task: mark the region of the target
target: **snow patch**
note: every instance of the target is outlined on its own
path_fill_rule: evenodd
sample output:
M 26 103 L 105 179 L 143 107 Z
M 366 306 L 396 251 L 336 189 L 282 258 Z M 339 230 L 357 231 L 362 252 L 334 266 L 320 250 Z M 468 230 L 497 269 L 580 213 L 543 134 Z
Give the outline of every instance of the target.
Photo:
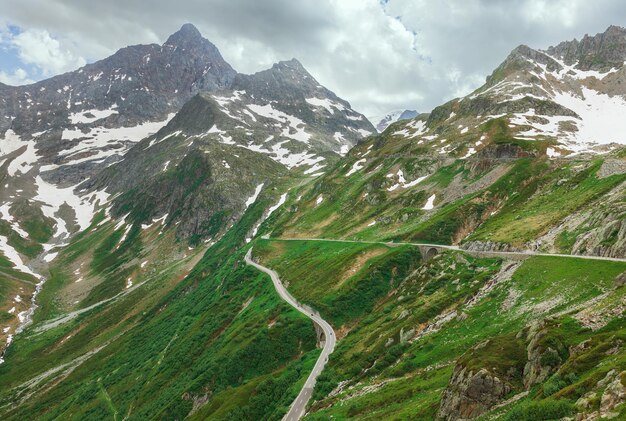
M 392 177 L 397 176 L 398 182 L 386 189 L 389 191 L 393 191 L 399 188 L 404 188 L 404 189 L 412 187 L 418 184 L 428 177 L 428 175 L 419 177 L 411 182 L 407 182 L 405 178 L 402 170 L 401 169 L 395 174 L 391 173 L 386 175 L 387 179 Z
M 63 129 L 62 140 L 69 140 L 82 139 L 79 143 L 74 146 L 59 153 L 60 156 L 68 157 L 80 153 L 97 151 L 97 153 L 84 159 L 73 162 L 74 163 L 103 158 L 112 155 L 122 155 L 128 148 L 122 143 L 135 143 L 155 133 L 169 122 L 173 118 L 175 114 L 171 112 L 165 120 L 153 122 L 147 122 L 131 127 L 110 128 L 100 127 L 91 128 L 86 134 L 77 129 Z M 116 149 L 111 149 L 110 146 L 117 143 L 120 147 Z M 106 148 L 106 150 L 100 150 Z
M 555 158 L 561 156 L 561 153 L 556 151 L 554 148 L 550 147 L 549 146 L 546 150 L 546 153 L 549 158 Z
M 318 98 L 312 97 L 314 98 L 306 98 L 305 101 L 310 104 L 316 107 L 320 107 L 326 109 L 330 114 L 334 114 L 333 108 L 338 109 L 336 110 L 342 111 L 346 108 L 341 104 L 333 101 L 327 98 Z
M 109 109 L 102 110 L 94 109 L 87 110 L 76 113 L 72 113 L 69 117 L 71 124 L 77 124 L 81 123 L 88 124 L 108 117 L 115 114 L 118 114 L 117 108 L 117 104 L 113 104 Z M 89 113 L 92 116 L 88 116 Z
M 253 195 L 248 198 L 245 203 L 245 209 L 246 209 L 251 205 L 256 202 L 257 199 L 264 185 L 264 183 L 260 183 L 255 189 Z
M 363 168 L 366 161 L 365 157 L 364 159 L 360 159 L 355 162 L 350 170 L 346 173 L 345 177 L 348 177 L 355 173 L 355 172 L 360 170 Z
M 430 210 L 434 208 L 434 203 L 436 196 L 435 194 L 434 194 L 430 196 L 425 204 L 422 208 L 424 210 Z
M 10 176 L 14 176 L 18 171 L 22 174 L 25 174 L 31 170 L 38 159 L 38 158 L 34 141 L 23 141 L 12 129 L 8 129 L 4 134 L 4 136 L 0 141 L 0 159 L 11 153 L 19 150 L 25 147 L 25 148 L 18 156 L 14 157 L 7 170 Z
M 298 118 L 285 113 L 279 110 L 274 109 L 271 104 L 262 105 L 252 104 L 248 104 L 247 106 L 251 111 L 260 116 L 278 121 L 278 122 L 289 125 L 283 129 L 281 135 L 301 142 L 307 144 L 311 136 L 304 129 L 305 123 Z M 296 133 L 290 133 L 292 128 Z

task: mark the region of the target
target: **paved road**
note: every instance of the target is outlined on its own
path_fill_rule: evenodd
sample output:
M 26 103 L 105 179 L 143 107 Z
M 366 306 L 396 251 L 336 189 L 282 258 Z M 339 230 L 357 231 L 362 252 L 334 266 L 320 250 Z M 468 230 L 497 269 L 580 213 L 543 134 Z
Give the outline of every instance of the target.
M 626 262 L 626 258 L 596 256 L 546 253 L 530 251 L 509 252 L 497 251 L 483 251 L 467 250 L 463 249 L 458 246 L 423 243 L 399 242 L 369 241 L 315 238 L 272 238 L 272 240 L 283 241 L 313 241 L 336 242 L 350 243 L 373 244 L 378 244 L 390 246 L 404 245 L 442 248 L 442 249 L 463 251 L 469 254 L 480 255 L 490 255 L 488 256 L 500 255 L 504 257 L 511 256 L 538 256 L 559 257 L 574 258 L 579 259 Z
M 336 336 L 330 324 L 320 317 L 318 313 L 312 309 L 299 303 L 286 289 L 280 280 L 278 274 L 274 271 L 255 262 L 251 259 L 252 248 L 248 250 L 245 259 L 246 263 L 269 275 L 271 278 L 275 288 L 281 298 L 297 310 L 312 320 L 324 332 L 324 343 L 322 351 L 313 369 L 300 392 L 292 404 L 288 412 L 283 419 L 285 421 L 295 421 L 300 419 L 304 413 L 307 403 L 310 398 L 317 378 L 322 371 L 328 360 L 329 355 L 333 352 L 336 341 Z

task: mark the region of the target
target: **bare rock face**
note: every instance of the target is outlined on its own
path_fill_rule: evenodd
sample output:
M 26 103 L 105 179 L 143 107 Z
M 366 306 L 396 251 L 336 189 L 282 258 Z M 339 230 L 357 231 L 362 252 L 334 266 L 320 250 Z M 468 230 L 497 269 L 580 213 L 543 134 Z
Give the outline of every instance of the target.
M 527 356 L 528 360 L 524 368 L 524 376 L 523 380 L 525 388 L 529 389 L 534 385 L 543 382 L 559 368 L 563 361 L 560 355 L 564 348 L 561 343 L 553 338 L 546 340 L 548 333 L 545 320 L 531 323 L 526 333 L 527 347 Z
M 477 372 L 469 371 L 464 367 L 457 365 L 455 369 L 449 385 L 443 395 L 439 411 L 437 415 L 439 419 L 448 420 L 471 419 L 481 415 L 493 406 L 502 401 L 511 390 L 510 384 L 493 375 L 486 369 L 481 369 Z
M 597 227 L 578 237 L 574 245 L 572 250 L 574 254 L 588 254 L 609 257 L 618 257 L 626 255 L 626 221 L 623 217 L 623 209 L 610 209 L 605 213 L 598 213 L 590 218 L 589 223 Z
M 621 379 L 626 377 L 626 372 L 619 373 L 614 369 L 609 371 L 603 379 L 598 382 L 594 389 L 583 396 L 576 402 L 577 406 L 583 409 L 589 410 L 592 406 L 591 402 L 595 400 L 600 396 L 600 404 L 597 410 L 590 412 L 579 413 L 576 417 L 576 421 L 590 421 L 598 419 L 615 419 L 619 415 L 615 410 L 616 407 L 626 401 L 626 388 Z
M 623 372 L 619 374 L 613 371 L 613 376 L 608 380 L 610 380 L 602 395 L 600 405 L 600 416 L 608 418 L 617 416 L 617 414 L 613 414 L 613 411 L 616 406 L 623 403 L 626 399 L 626 388 L 622 382 L 622 378 L 626 373 Z
M 511 335 L 485 341 L 476 345 L 467 352 L 458 360 L 447 388 L 443 393 L 437 418 L 449 421 L 454 420 L 473 419 L 483 414 L 506 399 L 507 395 L 521 388 L 523 370 L 525 359 L 525 344 L 523 339 Z
M 593 70 L 606 71 L 613 67 L 622 65 L 626 56 L 626 29 L 616 26 L 610 26 L 605 32 L 592 36 L 586 35 L 579 41 L 575 39 L 571 41 L 563 42 L 554 47 L 550 47 L 547 52 L 552 55 L 561 57 L 566 64 L 571 65 L 576 64 L 579 69 L 586 70 Z
M 443 394 L 437 417 L 446 421 L 472 419 L 478 417 L 504 401 L 508 395 L 530 389 L 535 385 L 543 382 L 556 372 L 563 362 L 568 351 L 557 336 L 551 333 L 551 320 L 547 319 L 535 322 L 519 332 L 516 336 L 502 337 L 496 340 L 489 340 L 475 346 L 458 360 L 449 384 Z

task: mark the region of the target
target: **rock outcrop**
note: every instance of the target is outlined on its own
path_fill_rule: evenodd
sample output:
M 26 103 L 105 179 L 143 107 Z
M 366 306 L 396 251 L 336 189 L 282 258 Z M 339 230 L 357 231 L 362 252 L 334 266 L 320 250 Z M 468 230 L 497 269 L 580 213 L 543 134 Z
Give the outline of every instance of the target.
M 527 343 L 527 362 L 524 368 L 524 373 L 523 382 L 526 389 L 530 389 L 533 386 L 546 380 L 550 375 L 554 373 L 563 362 L 561 355 L 565 348 L 558 339 L 552 337 L 548 339 L 549 334 L 546 321 L 542 320 L 531 324 L 526 331 L 524 331 L 520 334 L 525 334 Z
M 575 421 L 590 421 L 598 419 L 615 419 L 619 414 L 614 410 L 617 406 L 623 404 L 626 400 L 626 387 L 621 379 L 626 377 L 626 372 L 619 373 L 614 369 L 609 371 L 603 379 L 599 381 L 593 390 L 588 392 L 577 401 L 576 405 L 583 411 L 575 417 Z M 588 412 L 593 406 L 593 402 L 599 400 L 599 407 L 595 410 Z
M 438 419 L 448 420 L 471 419 L 481 415 L 493 406 L 502 401 L 511 390 L 510 384 L 491 374 L 488 370 L 483 368 L 476 372 L 471 371 L 464 367 L 456 365 L 455 369 L 449 384 L 443 395 L 439 411 L 437 415 Z

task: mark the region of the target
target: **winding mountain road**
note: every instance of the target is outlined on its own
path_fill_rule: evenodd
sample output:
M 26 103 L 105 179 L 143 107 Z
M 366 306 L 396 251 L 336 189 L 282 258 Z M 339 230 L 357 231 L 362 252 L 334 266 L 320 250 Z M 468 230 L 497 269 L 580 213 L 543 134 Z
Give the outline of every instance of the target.
M 297 310 L 312 320 L 324 332 L 324 341 L 322 351 L 313 369 L 309 375 L 303 387 L 291 406 L 287 414 L 284 416 L 283 421 L 296 421 L 300 419 L 304 413 L 307 404 L 312 394 L 317 378 L 323 369 L 328 360 L 329 355 L 333 352 L 336 342 L 336 336 L 330 324 L 323 319 L 318 313 L 309 307 L 301 304 L 287 291 L 276 272 L 253 261 L 251 256 L 252 252 L 252 248 L 250 248 L 245 257 L 246 263 L 267 274 L 271 277 L 272 281 L 277 292 L 281 298 Z
M 328 356 L 333 352 L 336 342 L 336 336 L 331 326 L 314 310 L 298 302 L 285 288 L 276 272 L 253 261 L 251 257 L 252 247 L 245 256 L 246 263 L 269 275 L 279 296 L 297 310 L 312 320 L 323 331 L 325 339 L 322 352 L 299 394 L 282 421 L 298 421 L 304 413 L 307 403 L 311 396 L 317 378 L 328 360 Z M 422 243 L 400 242 L 367 241 L 313 238 L 275 238 L 272 240 L 285 241 L 314 241 L 337 242 L 371 244 L 379 244 L 389 246 L 405 245 L 462 251 L 474 255 L 481 255 L 509 257 L 522 257 L 540 256 L 574 258 L 592 260 L 626 262 L 626 258 L 619 258 L 595 256 L 543 253 L 530 251 L 512 252 L 466 250 L 457 246 Z

